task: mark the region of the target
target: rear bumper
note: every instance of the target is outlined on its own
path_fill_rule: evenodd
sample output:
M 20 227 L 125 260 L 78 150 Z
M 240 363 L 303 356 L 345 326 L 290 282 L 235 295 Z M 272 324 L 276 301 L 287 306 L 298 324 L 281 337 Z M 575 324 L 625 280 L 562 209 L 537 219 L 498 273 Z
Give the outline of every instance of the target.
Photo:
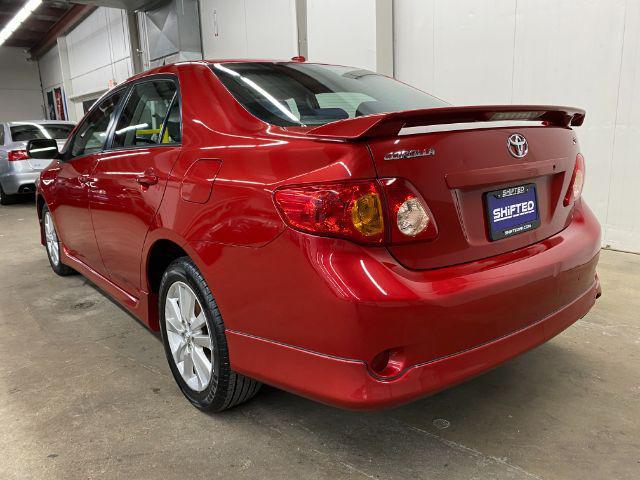
M 551 338 L 588 312 L 600 290 L 595 271 L 600 247 L 600 226 L 585 204 L 576 206 L 571 224 L 558 234 L 522 249 L 478 261 L 435 270 L 415 271 L 405 269 L 384 249 L 360 247 L 349 242 L 287 232 L 261 249 L 220 247 L 205 274 L 213 289 L 227 327 L 232 367 L 238 372 L 290 391 L 331 404 L 351 408 L 373 409 L 395 405 L 445 388 L 480 373 Z M 246 266 L 253 275 L 247 276 L 239 266 Z
M 493 341 L 450 356 L 410 367 L 404 374 L 392 380 L 385 381 L 371 375 L 364 362 L 337 358 L 289 346 L 231 331 L 227 332 L 230 350 L 237 356 L 251 356 L 253 368 L 245 366 L 243 373 L 254 378 L 263 379 L 276 386 L 330 405 L 357 410 L 373 410 L 396 406 L 445 389 L 485 372 L 508 360 L 549 340 L 564 330 L 589 311 L 601 291 L 597 277 L 589 289 L 578 298 L 560 310 L 529 326 Z M 263 365 L 268 365 L 270 373 L 266 378 Z
M 35 193 L 35 184 L 41 172 L 36 171 L 34 172 L 10 172 L 0 176 L 0 181 L 3 191 L 8 195 L 12 195 L 22 193 Z

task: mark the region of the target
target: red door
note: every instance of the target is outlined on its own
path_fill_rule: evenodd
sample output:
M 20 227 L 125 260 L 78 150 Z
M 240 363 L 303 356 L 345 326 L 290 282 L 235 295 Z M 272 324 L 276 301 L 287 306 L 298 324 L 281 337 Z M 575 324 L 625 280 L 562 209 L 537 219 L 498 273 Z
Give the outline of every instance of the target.
M 142 286 L 140 271 L 142 250 L 147 233 L 161 202 L 169 174 L 180 153 L 180 108 L 174 80 L 162 79 L 135 84 L 114 129 L 113 138 L 108 149 L 99 155 L 96 167 L 92 175 L 93 181 L 90 197 L 91 214 L 95 233 L 104 264 L 112 282 L 134 297 L 139 297 Z
M 179 154 L 179 147 L 159 147 L 140 150 L 122 150 L 115 152 L 106 152 L 100 155 L 98 163 L 92 175 L 95 181 L 90 198 L 92 220 L 95 233 L 105 266 L 112 282 L 133 296 L 139 297 L 141 285 L 140 272 L 142 248 L 150 225 L 160 204 L 170 171 Z
M 114 119 L 117 107 L 124 93 L 124 90 L 115 90 L 92 109 L 75 131 L 58 163 L 59 170 L 54 181 L 54 203 L 50 205 L 58 233 L 68 254 L 104 276 L 106 272 L 94 233 L 89 206 L 89 193 L 94 187 L 94 180 L 92 176 L 97 164 L 97 154 L 104 148 L 109 128 Z
M 105 271 L 95 237 L 89 209 L 89 203 L 88 190 L 91 185 L 91 175 L 96 165 L 96 155 L 88 155 L 65 162 L 60 162 L 58 173 L 54 181 L 55 203 L 50 205 L 58 233 L 67 254 L 82 262 L 103 275 Z

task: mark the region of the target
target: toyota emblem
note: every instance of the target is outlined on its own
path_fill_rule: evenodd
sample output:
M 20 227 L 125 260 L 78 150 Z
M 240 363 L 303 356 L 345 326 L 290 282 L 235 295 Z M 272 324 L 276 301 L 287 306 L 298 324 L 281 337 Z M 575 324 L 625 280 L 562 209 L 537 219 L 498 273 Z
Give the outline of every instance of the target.
M 513 157 L 518 158 L 522 158 L 526 156 L 528 152 L 528 143 L 526 139 L 523 135 L 518 133 L 513 133 L 508 139 L 507 145 L 509 152 Z

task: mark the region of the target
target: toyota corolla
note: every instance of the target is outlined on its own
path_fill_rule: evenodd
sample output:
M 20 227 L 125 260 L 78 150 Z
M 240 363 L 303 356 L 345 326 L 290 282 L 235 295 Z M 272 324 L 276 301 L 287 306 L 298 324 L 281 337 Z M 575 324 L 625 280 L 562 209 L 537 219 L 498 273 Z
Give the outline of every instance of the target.
M 600 226 L 581 196 L 586 167 L 574 129 L 585 121 L 583 109 L 553 106 L 454 106 L 400 82 L 362 69 L 293 61 L 203 61 L 164 66 L 135 77 L 107 92 L 90 110 L 59 153 L 54 139 L 32 139 L 26 149 L 30 158 L 56 158 L 42 173 L 37 190 L 37 213 L 51 268 L 59 275 L 81 272 L 154 331 L 160 331 L 171 372 L 185 397 L 201 410 L 220 411 L 252 398 L 263 382 L 332 405 L 356 409 L 377 409 L 396 405 L 445 389 L 481 373 L 554 337 L 588 312 L 601 292 L 595 269 L 600 246 Z

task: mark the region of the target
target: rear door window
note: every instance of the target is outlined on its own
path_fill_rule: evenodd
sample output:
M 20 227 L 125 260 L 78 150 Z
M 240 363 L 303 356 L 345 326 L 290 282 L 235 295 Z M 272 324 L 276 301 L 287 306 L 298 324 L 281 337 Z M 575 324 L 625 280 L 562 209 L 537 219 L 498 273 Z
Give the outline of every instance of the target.
M 134 86 L 118 120 L 113 137 L 111 148 L 143 147 L 152 145 L 178 143 L 180 138 L 174 138 L 165 126 L 171 119 L 168 113 L 177 91 L 175 84 L 172 80 L 158 80 L 156 81 L 145 81 Z

